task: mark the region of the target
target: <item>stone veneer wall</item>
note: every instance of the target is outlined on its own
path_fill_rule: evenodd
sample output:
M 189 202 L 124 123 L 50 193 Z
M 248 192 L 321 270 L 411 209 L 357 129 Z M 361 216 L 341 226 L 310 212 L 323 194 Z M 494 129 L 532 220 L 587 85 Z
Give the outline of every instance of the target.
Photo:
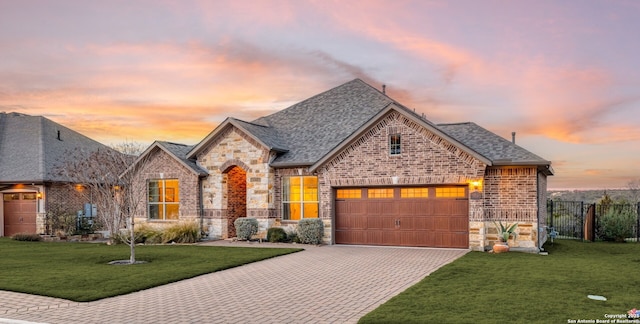
M 419 125 L 412 120 L 396 112 L 391 112 L 378 123 L 373 126 L 319 170 L 320 207 L 322 218 L 326 220 L 332 220 L 333 187 L 357 187 L 368 186 L 461 184 L 465 185 L 474 180 L 482 180 L 486 165 L 442 138 Z M 402 152 L 396 156 L 389 155 L 388 137 L 392 134 L 401 134 Z M 482 200 L 470 200 L 470 209 L 481 213 Z M 393 182 L 392 177 L 397 177 L 397 183 Z
M 541 172 L 538 172 L 538 195 L 539 225 L 538 238 L 539 242 L 538 246 L 541 247 L 546 242 L 547 238 L 547 176 Z
M 231 125 L 230 127 L 221 132 L 211 144 L 197 156 L 198 164 L 209 172 L 209 176 L 203 180 L 203 196 L 204 216 L 209 226 L 209 238 L 228 239 L 227 231 L 228 223 L 227 217 L 228 187 L 227 171 L 234 166 L 238 166 L 246 172 L 246 193 L 247 217 L 257 218 L 260 224 L 259 235 L 265 235 L 266 231 L 275 221 L 274 185 L 275 173 L 268 163 L 271 156 L 270 152 L 257 142 Z

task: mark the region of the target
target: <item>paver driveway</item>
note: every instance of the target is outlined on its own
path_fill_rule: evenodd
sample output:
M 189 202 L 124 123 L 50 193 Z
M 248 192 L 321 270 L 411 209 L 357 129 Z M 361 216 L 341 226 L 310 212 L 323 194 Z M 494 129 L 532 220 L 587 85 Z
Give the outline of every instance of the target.
M 336 246 L 306 247 L 305 251 L 258 262 L 126 295 L 85 303 L 70 302 L 65 300 L 0 291 L 0 323 L 15 320 L 50 323 L 352 323 L 392 297 L 414 284 L 435 270 L 465 254 L 468 250 L 448 249 Z M 241 245 L 222 241 L 214 244 Z

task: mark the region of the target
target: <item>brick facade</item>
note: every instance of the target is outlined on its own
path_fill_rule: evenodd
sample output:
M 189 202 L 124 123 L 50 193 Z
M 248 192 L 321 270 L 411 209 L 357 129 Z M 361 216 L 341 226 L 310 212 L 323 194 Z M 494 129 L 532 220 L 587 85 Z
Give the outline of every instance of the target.
M 177 179 L 179 183 L 179 216 L 180 220 L 195 220 L 199 219 L 199 182 L 198 175 L 161 149 L 156 147 L 149 155 L 148 159 L 136 175 L 137 196 L 140 200 L 136 212 L 136 222 L 173 223 L 176 221 L 162 220 L 148 220 L 147 195 L 147 186 L 148 180 L 167 179 Z
M 45 206 L 44 213 L 42 213 L 42 228 L 40 225 L 38 233 L 55 235 L 55 229 L 51 228 L 50 221 L 47 221 L 46 217 L 54 217 L 64 214 L 77 215 L 77 211 L 83 210 L 85 203 L 90 203 L 91 194 L 83 186 L 63 183 L 53 183 L 45 186 L 45 191 L 44 195 L 45 199 Z M 65 233 L 69 234 L 73 233 Z
M 204 212 L 214 238 L 226 238 L 232 236 L 227 232 L 230 226 L 229 209 L 237 198 L 233 193 L 237 186 L 230 187 L 233 183 L 231 170 L 238 168 L 246 172 L 246 215 L 260 219 L 261 235 L 270 226 L 281 226 L 295 228 L 297 221 L 282 221 L 282 179 L 289 176 L 314 175 L 318 176 L 319 202 L 319 216 L 325 223 L 325 243 L 332 243 L 333 203 L 333 190 L 337 187 L 348 187 L 420 185 L 467 185 L 475 180 L 480 182 L 479 199 L 470 199 L 469 245 L 473 250 L 484 250 L 491 247 L 497 238 L 493 220 L 519 221 L 519 234 L 517 242 L 512 242 L 512 246 L 527 248 L 535 247 L 538 242 L 538 232 L 537 215 L 541 198 L 539 192 L 546 190 L 546 177 L 540 174 L 535 167 L 489 167 L 477 158 L 463 151 L 451 143 L 398 112 L 392 111 L 368 129 L 314 172 L 310 173 L 306 167 L 272 169 L 267 163 L 270 157 L 269 152 L 258 143 L 234 127 L 224 130 L 209 147 L 199 154 L 197 162 L 211 174 L 203 182 Z M 402 143 L 401 155 L 389 155 L 388 139 L 390 134 L 400 134 Z
M 259 220 L 261 237 L 272 226 L 295 228 L 298 222 L 282 220 L 282 185 L 284 177 L 313 175 L 318 176 L 319 216 L 325 223 L 325 243 L 333 243 L 333 190 L 344 187 L 435 185 L 469 185 L 469 192 L 473 192 L 469 201 L 469 247 L 474 250 L 489 250 L 497 238 L 494 221 L 518 222 L 518 238 L 510 246 L 533 251 L 539 246 L 540 229 L 544 224 L 538 224 L 538 217 L 544 218 L 546 176 L 534 166 L 487 166 L 483 161 L 397 111 L 391 111 L 311 173 L 307 167 L 271 168 L 269 162 L 274 155 L 254 139 L 232 125 L 222 130 L 197 156 L 197 164 L 208 171 L 209 175 L 198 182 L 199 177 L 163 152 L 159 152 L 148 168 L 147 179 L 157 178 L 160 172 L 164 177 L 180 179 L 181 218 L 197 217 L 200 193 L 198 189 L 202 188 L 203 223 L 210 238 L 224 239 L 234 236 L 232 224 L 236 217 L 253 217 Z M 399 155 L 390 155 L 389 138 L 393 133 L 401 135 L 401 151 Z M 478 188 L 471 186 L 472 182 L 479 182 Z

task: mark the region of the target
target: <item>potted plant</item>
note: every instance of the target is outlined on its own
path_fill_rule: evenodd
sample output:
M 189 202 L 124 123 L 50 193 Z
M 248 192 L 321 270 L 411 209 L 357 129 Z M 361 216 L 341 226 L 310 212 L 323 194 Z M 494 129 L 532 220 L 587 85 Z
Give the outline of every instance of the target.
M 495 243 L 493 247 L 494 253 L 500 253 L 509 251 L 508 241 L 509 237 L 513 235 L 515 240 L 518 234 L 514 231 L 517 229 L 517 223 L 509 224 L 505 225 L 500 222 L 494 222 L 496 228 L 498 232 L 498 236 L 499 242 Z

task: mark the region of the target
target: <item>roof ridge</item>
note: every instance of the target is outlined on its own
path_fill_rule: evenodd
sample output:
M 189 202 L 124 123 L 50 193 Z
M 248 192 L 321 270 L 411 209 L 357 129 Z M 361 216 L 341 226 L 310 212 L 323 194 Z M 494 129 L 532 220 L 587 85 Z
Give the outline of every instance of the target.
M 276 114 L 278 114 L 289 109 L 290 108 L 301 105 L 325 94 L 340 88 L 345 87 L 354 83 L 358 82 L 371 88 L 377 91 L 381 94 L 381 92 L 359 78 L 355 78 L 350 81 L 341 84 L 307 98 L 306 98 L 301 101 L 299 101 L 292 105 L 277 111 L 271 114 L 254 119 L 252 122 L 265 118 L 266 119 Z M 394 101 L 393 99 L 389 98 L 390 100 Z M 255 124 L 261 126 L 263 125 Z M 233 118 L 237 120 L 239 119 Z
M 168 141 L 162 141 L 158 140 L 155 142 L 162 143 L 163 143 L 175 145 L 183 146 L 187 147 L 192 146 L 194 145 L 182 144 L 184 143 L 179 143 Z
M 441 123 L 437 124 L 437 126 L 441 126 L 458 125 L 463 125 L 474 124 L 476 123 L 472 122 L 466 121 L 468 122 L 463 122 L 445 123 Z

